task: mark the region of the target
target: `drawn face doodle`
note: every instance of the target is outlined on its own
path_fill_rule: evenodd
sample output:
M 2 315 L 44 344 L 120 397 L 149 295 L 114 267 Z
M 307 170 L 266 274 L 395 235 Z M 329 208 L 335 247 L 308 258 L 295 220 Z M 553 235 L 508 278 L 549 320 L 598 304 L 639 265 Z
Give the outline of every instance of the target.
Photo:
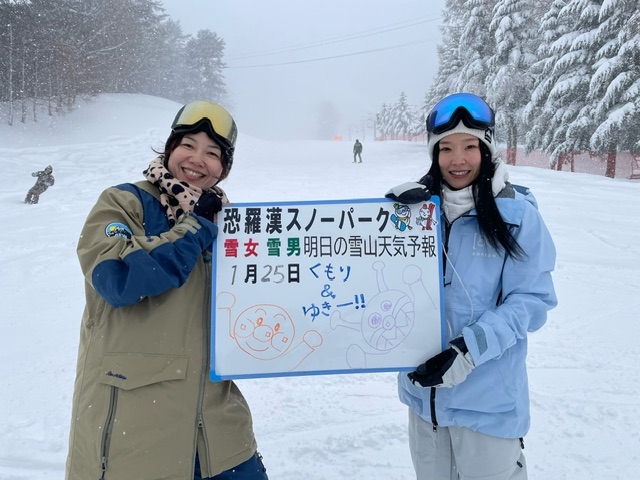
M 367 307 L 362 318 L 362 334 L 369 345 L 380 351 L 387 351 L 400 344 L 412 329 L 415 315 L 413 304 L 408 296 L 402 292 L 394 290 L 388 290 L 380 293 L 367 302 Z
M 258 359 L 269 360 L 276 358 L 285 353 L 293 341 L 295 330 L 292 320 L 286 312 L 279 306 L 263 304 L 249 307 L 238 316 L 234 328 L 234 336 L 237 343 L 243 351 Z
M 419 213 L 420 217 L 427 219 L 428 218 L 431 216 L 431 213 L 427 205 L 424 205 L 424 206 L 420 208 Z
M 396 214 L 400 217 L 409 217 L 410 215 L 410 207 L 405 205 L 400 205 L 396 210 Z

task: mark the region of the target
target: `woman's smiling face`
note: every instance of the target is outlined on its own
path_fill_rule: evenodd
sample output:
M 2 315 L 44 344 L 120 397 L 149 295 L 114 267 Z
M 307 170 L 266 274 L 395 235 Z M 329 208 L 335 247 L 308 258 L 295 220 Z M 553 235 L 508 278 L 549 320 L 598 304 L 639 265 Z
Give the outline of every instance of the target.
M 475 136 L 465 133 L 457 133 L 447 136 L 441 139 L 438 144 L 438 162 L 443 180 L 454 190 L 459 190 L 465 188 L 473 183 L 479 175 L 481 162 L 480 140 Z
M 223 153 L 219 145 L 204 132 L 187 133 L 170 155 L 167 163 L 167 167 L 173 176 L 178 180 L 186 182 L 192 186 L 199 187 L 204 191 L 209 189 L 219 182 L 223 172 Z

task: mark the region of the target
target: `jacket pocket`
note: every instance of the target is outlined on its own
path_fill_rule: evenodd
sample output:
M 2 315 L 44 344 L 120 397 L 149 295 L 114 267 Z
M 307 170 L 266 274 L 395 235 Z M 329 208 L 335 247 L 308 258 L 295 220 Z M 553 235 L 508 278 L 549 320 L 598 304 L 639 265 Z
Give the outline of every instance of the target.
M 100 383 L 117 387 L 126 391 L 164 381 L 186 379 L 188 356 L 174 356 L 131 353 L 132 354 L 107 354 L 103 358 Z
M 475 368 L 469 375 L 465 381 L 450 389 L 439 389 L 438 394 L 439 399 L 446 408 L 458 409 L 486 413 L 500 413 L 510 411 L 516 407 L 517 395 L 517 387 L 511 380 L 504 377 L 501 367 L 500 362 L 504 362 L 505 358 L 498 360 L 491 360 Z
M 106 354 L 103 358 L 99 382 L 108 387 L 108 399 L 106 405 L 105 420 L 100 439 L 100 466 L 102 473 L 102 479 L 108 479 L 112 473 L 114 478 L 119 478 L 125 472 L 132 474 L 132 478 L 140 478 L 136 469 L 144 468 L 144 472 L 154 478 L 160 478 L 167 467 L 160 458 L 170 458 L 170 453 L 162 450 L 162 445 L 170 445 L 170 438 L 185 438 L 184 425 L 180 431 L 177 427 L 158 429 L 167 425 L 168 421 L 176 421 L 183 426 L 179 419 L 186 403 L 185 397 L 188 393 L 182 381 L 187 376 L 188 357 L 184 356 L 156 355 L 135 353 L 119 354 Z M 131 462 L 131 452 L 138 452 L 139 466 Z M 162 452 L 159 457 L 144 457 L 158 451 Z M 188 416 L 188 422 L 192 426 L 193 416 Z M 145 446 L 142 454 L 140 450 L 141 445 Z

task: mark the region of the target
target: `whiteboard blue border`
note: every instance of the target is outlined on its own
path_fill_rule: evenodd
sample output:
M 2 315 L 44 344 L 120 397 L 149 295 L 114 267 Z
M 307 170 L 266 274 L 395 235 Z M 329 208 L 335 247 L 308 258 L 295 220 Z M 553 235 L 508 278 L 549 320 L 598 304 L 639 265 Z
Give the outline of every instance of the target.
M 364 369 L 320 370 L 251 374 L 217 375 L 212 367 L 212 361 L 215 357 L 215 330 L 213 323 L 216 316 L 216 302 L 215 293 L 217 289 L 217 248 L 213 247 L 212 252 L 212 272 L 210 346 L 209 376 L 211 381 L 235 380 L 265 378 L 296 377 L 307 376 L 376 373 L 396 373 L 406 371 L 413 371 L 417 366 L 386 368 L 375 367 Z M 393 203 L 398 203 L 390 198 L 365 198 L 330 200 L 273 201 L 265 202 L 235 202 L 225 205 L 224 208 L 259 206 L 323 205 L 330 204 L 338 205 L 343 204 L 374 203 L 386 202 Z M 444 254 L 440 252 L 438 265 L 440 281 L 439 285 L 441 345 L 441 350 L 444 350 L 446 343 L 446 325 L 444 309 L 444 294 L 443 271 Z M 441 202 L 439 197 L 433 195 L 429 200 L 438 206 L 437 213 L 438 228 L 437 243 L 442 250 L 442 235 L 440 206 Z M 220 223 L 219 219 L 216 224 Z

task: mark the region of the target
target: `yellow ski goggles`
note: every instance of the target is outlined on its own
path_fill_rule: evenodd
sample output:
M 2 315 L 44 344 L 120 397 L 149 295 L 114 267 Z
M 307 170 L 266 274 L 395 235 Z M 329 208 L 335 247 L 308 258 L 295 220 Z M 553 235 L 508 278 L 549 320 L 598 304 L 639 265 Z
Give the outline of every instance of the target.
M 204 131 L 213 139 L 220 144 L 226 155 L 229 163 L 229 168 L 231 166 L 237 135 L 237 127 L 233 118 L 228 111 L 219 105 L 206 101 L 194 101 L 183 106 L 178 112 L 171 126 L 172 132 L 176 134 L 185 134 L 200 131 Z

